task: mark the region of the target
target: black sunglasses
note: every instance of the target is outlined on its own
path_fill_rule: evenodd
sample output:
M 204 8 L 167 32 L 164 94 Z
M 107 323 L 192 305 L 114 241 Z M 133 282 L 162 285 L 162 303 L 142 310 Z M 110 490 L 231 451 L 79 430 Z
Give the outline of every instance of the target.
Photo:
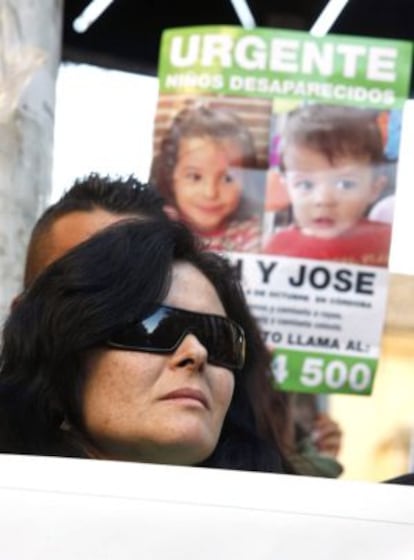
M 141 319 L 135 321 L 113 334 L 106 343 L 108 346 L 120 349 L 141 351 L 153 353 L 171 353 L 178 347 L 187 334 L 193 334 L 207 350 L 209 363 L 232 370 L 240 369 L 244 366 L 245 352 L 245 337 L 243 329 L 236 323 L 229 319 L 218 315 L 199 313 L 163 305 L 158 305 Z

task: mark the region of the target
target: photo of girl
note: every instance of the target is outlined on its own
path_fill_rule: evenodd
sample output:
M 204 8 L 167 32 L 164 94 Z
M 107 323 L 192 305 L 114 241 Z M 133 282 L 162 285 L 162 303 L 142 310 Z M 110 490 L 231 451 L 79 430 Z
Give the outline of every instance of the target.
M 264 246 L 264 253 L 386 267 L 388 263 L 391 235 L 393 188 L 392 171 L 395 167 L 395 160 L 387 156 L 386 147 L 391 122 L 389 113 L 347 106 L 311 104 L 295 108 L 287 113 L 278 146 L 278 163 L 277 180 L 272 179 L 283 196 L 285 204 L 284 215 L 290 214 L 291 223 L 277 227 Z M 380 213 L 375 210 L 378 205 L 388 207 Z
M 189 225 L 194 232 L 205 242 L 208 249 L 215 251 L 229 251 L 258 252 L 261 241 L 261 223 L 264 199 L 264 171 L 259 169 L 259 163 L 253 134 L 235 111 L 210 104 L 200 100 L 181 109 L 174 117 L 171 124 L 161 138 L 158 152 L 153 161 L 150 180 L 157 187 L 169 206 L 172 214 Z

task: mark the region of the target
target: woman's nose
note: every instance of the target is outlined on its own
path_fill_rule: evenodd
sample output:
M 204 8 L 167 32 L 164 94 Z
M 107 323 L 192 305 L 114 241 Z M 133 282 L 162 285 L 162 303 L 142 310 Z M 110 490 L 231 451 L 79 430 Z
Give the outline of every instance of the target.
M 195 335 L 191 334 L 187 334 L 172 355 L 172 363 L 173 367 L 179 369 L 184 368 L 196 371 L 202 371 L 202 370 L 207 362 L 208 356 L 207 350 Z

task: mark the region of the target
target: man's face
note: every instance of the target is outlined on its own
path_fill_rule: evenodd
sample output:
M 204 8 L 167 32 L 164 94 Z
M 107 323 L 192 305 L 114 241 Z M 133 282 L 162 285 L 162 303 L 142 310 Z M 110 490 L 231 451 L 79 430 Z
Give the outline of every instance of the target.
M 29 248 L 29 252 L 27 258 L 24 282 L 25 288 L 31 285 L 38 275 L 42 273 L 45 268 L 73 248 L 104 228 L 119 221 L 130 218 L 136 218 L 137 214 L 114 214 L 99 208 L 89 211 L 74 211 L 62 216 L 54 221 L 48 230 L 44 232 L 33 248 Z M 16 305 L 21 296 L 17 295 L 13 300 L 11 304 L 12 308 Z
M 44 243 L 43 253 L 39 261 L 39 268 L 37 274 L 41 273 L 44 268 L 62 256 L 70 250 L 96 233 L 106 227 L 130 216 L 113 214 L 101 209 L 95 209 L 91 211 L 74 211 L 59 218 L 55 221 L 47 234 L 47 243 Z
M 321 152 L 299 145 L 287 147 L 284 155 L 285 173 L 285 180 L 291 202 L 296 223 L 305 235 L 323 238 L 332 238 L 342 234 L 357 224 L 364 215 L 369 206 L 377 199 L 384 185 L 384 177 L 377 174 L 367 157 L 358 159 L 350 156 L 342 156 L 337 158 L 332 162 Z

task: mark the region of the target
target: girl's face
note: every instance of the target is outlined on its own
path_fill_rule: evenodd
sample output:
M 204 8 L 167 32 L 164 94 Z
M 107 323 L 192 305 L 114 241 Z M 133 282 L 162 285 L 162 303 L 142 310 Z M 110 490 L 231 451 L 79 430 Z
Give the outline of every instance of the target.
M 177 162 L 173 175 L 173 191 L 177 207 L 183 219 L 195 229 L 201 232 L 211 232 L 225 226 L 227 220 L 236 210 L 240 201 L 242 189 L 242 174 L 240 169 L 243 165 L 242 152 L 235 142 L 227 139 L 217 141 L 207 136 L 201 137 L 184 138 L 180 141 Z
M 83 396 L 83 413 L 86 430 L 105 458 L 172 464 L 192 465 L 206 459 L 215 449 L 232 396 L 234 387 L 234 374 L 228 369 L 210 364 L 206 347 L 192 334 L 187 334 L 174 352 L 167 354 L 160 354 L 113 349 L 98 349 L 92 352 L 87 362 L 88 376 Z M 176 263 L 173 268 L 172 284 L 164 304 L 192 311 L 226 316 L 224 308 L 213 286 L 198 269 L 187 263 Z

